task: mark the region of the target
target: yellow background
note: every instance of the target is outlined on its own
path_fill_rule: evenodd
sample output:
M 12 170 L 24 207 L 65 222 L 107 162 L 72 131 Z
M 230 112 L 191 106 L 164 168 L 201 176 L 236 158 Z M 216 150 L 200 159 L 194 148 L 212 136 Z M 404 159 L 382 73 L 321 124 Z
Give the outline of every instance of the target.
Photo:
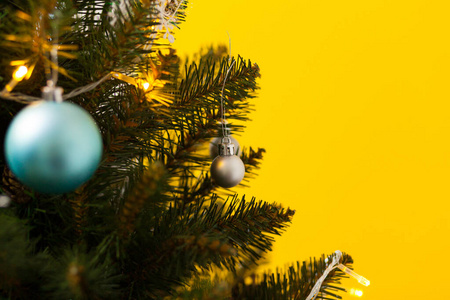
M 222 1 L 192 0 L 187 21 L 176 34 L 175 46 L 184 54 L 196 52 L 201 46 L 228 42 L 227 30 L 232 38 L 232 55 L 240 54 L 259 64 L 262 73 L 261 88 L 254 113 L 245 134 L 238 138 L 241 145 L 266 147 L 267 152 L 259 177 L 251 182 L 245 193 L 270 202 L 277 201 L 298 210 L 291 226 L 276 243 L 270 259 L 272 268 L 339 249 L 353 255 L 355 270 L 373 282 L 367 289 L 350 279 L 345 282 L 345 287 L 360 287 L 364 292 L 363 299 L 450 299 L 449 278 L 450 196 L 450 94 L 449 90 L 450 68 L 450 1 L 380 0 L 320 0 L 259 1 L 230 0 Z M 343 299 L 356 299 L 346 294 Z

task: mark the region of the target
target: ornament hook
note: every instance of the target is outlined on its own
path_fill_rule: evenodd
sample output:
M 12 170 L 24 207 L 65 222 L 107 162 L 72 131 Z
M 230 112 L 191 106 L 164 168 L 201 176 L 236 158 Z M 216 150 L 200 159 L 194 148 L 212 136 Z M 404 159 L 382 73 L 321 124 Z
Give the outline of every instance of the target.
M 218 154 L 222 156 L 228 156 L 235 155 L 235 145 L 231 142 L 231 138 L 227 137 L 223 137 L 221 143 L 218 144 Z
M 63 95 L 63 89 L 60 87 L 49 85 L 42 88 L 42 96 L 44 100 L 50 101 L 54 101 L 58 103 L 61 103 L 63 100 L 62 93 Z

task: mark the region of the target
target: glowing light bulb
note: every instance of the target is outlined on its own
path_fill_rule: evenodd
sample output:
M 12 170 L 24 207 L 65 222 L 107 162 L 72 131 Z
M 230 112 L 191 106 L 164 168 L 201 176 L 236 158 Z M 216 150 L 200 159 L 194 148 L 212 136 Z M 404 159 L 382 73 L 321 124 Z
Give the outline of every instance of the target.
M 355 272 L 347 267 L 341 264 L 340 263 L 337 267 L 347 274 L 353 277 L 360 283 L 365 286 L 369 286 L 370 285 L 370 281 Z
M 12 77 L 13 77 L 5 86 L 1 92 L 0 90 L 0 94 L 3 94 L 11 92 L 14 88 L 20 81 L 24 79 L 28 72 L 28 68 L 26 66 L 22 65 L 21 66 L 17 68 L 14 72 Z
M 137 84 L 136 79 L 126 75 L 116 72 L 111 72 L 112 77 L 116 78 L 120 80 L 136 86 L 137 86 Z
M 144 82 L 142 85 L 145 91 L 146 90 L 149 88 L 150 84 L 148 82 Z
M 25 66 L 20 66 L 13 74 L 13 76 L 14 80 L 19 81 L 20 81 L 24 78 L 28 71 L 28 68 Z
M 358 297 L 362 297 L 363 293 L 363 291 L 357 289 L 353 289 L 353 287 L 350 291 L 350 295 Z

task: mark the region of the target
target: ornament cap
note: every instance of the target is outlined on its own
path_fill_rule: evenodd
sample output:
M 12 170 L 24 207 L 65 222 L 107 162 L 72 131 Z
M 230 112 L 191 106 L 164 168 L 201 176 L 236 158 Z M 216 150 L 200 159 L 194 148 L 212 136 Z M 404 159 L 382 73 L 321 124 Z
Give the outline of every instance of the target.
M 42 88 L 42 98 L 47 101 L 54 101 L 60 103 L 63 101 L 62 95 L 63 93 L 63 89 L 60 87 L 49 85 Z
M 221 156 L 228 156 L 235 155 L 235 145 L 231 142 L 231 138 L 229 137 L 223 137 L 221 143 L 218 144 L 218 154 Z

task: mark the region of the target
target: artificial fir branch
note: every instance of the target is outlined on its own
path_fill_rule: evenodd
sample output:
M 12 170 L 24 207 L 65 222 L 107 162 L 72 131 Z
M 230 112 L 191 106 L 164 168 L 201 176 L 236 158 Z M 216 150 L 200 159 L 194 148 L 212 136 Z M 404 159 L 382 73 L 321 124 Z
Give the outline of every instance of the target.
M 267 299 L 282 300 L 286 299 L 299 300 L 305 300 L 311 291 L 317 280 L 321 277 L 328 265 L 325 259 L 325 255 L 320 258 L 301 263 L 299 261 L 294 265 L 289 266 L 288 269 L 283 272 L 278 271 L 274 273 L 265 273 L 261 276 L 254 277 L 252 283 L 246 284 L 244 280 L 238 281 L 233 288 L 233 299 Z M 338 269 L 334 269 L 329 274 L 325 280 L 316 299 L 329 299 L 331 300 L 343 298 L 336 293 L 340 291 L 346 292 L 344 288 L 337 286 L 342 278 L 348 277 Z M 353 262 L 352 258 L 347 254 L 343 254 L 341 263 L 350 268 Z
M 219 205 L 214 198 L 211 204 L 205 202 L 192 204 L 185 207 L 172 206 L 156 219 L 142 216 L 144 227 L 140 226 L 136 233 L 134 243 L 127 251 L 130 258 L 133 262 L 126 265 L 127 273 L 134 274 L 132 278 L 139 278 L 135 284 L 139 284 L 139 290 L 153 290 L 156 278 L 159 286 L 163 285 L 169 291 L 175 288 L 194 274 L 199 273 L 197 267 L 207 268 L 212 264 L 222 267 L 234 269 L 237 263 L 255 262 L 260 256 L 259 251 L 266 251 L 271 247 L 273 240 L 272 234 L 279 234 L 289 223 L 294 212 L 290 210 L 283 210 L 276 206 L 263 202 L 239 200 L 235 197 L 227 204 Z M 137 253 L 136 249 L 147 249 L 143 252 Z
M 2 179 L 2 186 L 5 194 L 7 194 L 13 202 L 21 204 L 30 202 L 33 198 L 30 189 L 24 187 L 15 177 L 6 165 L 3 170 Z
M 199 144 L 212 138 L 216 133 L 218 122 L 223 121 L 218 109 L 221 90 L 224 83 L 225 74 L 229 66 L 229 59 L 222 58 L 217 69 L 215 61 L 211 59 L 201 60 L 199 65 L 194 63 L 187 67 L 185 77 L 180 84 L 180 97 L 177 97 L 173 106 L 183 114 L 174 118 L 172 122 L 176 133 L 167 137 L 175 142 L 168 142 L 165 148 L 170 148 L 170 155 L 163 156 L 168 170 L 176 177 L 182 177 L 188 167 L 191 171 L 196 168 L 202 170 L 209 162 L 209 158 L 200 156 L 196 151 Z M 257 66 L 252 66 L 250 62 L 245 62 L 242 58 L 238 58 L 238 62 L 232 69 L 227 84 L 225 107 L 230 114 L 229 119 L 238 119 L 245 120 L 249 107 L 248 98 L 254 97 L 253 92 L 257 89 L 256 78 L 260 76 Z M 214 190 L 214 183 L 199 183 L 206 178 L 202 177 L 199 181 L 187 181 L 179 188 L 174 188 L 174 192 L 181 194 L 185 204 L 193 201 L 192 193 L 187 192 L 194 189 L 186 184 L 192 183 L 195 187 L 200 185 L 203 192 Z M 249 165 L 250 169 L 257 162 L 253 159 Z M 239 114 L 232 113 L 237 110 L 242 112 Z
M 74 221 L 74 225 L 77 236 L 81 238 L 83 234 L 83 229 L 85 226 L 86 220 L 86 216 L 88 208 L 86 205 L 87 199 L 87 194 L 85 190 L 85 186 L 83 186 L 75 192 L 73 197 L 68 200 L 72 207 L 74 213 L 73 217 Z
M 211 59 L 205 61 L 201 60 L 199 64 L 193 63 L 185 68 L 185 77 L 182 81 L 179 88 L 180 92 L 180 98 L 176 101 L 181 104 L 189 103 L 194 104 L 201 100 L 213 106 L 211 107 L 217 109 L 217 103 L 220 98 L 221 91 L 226 74 L 230 66 L 230 62 L 228 58 L 223 58 L 219 64 L 215 61 Z M 229 98 L 226 102 L 236 105 L 240 100 L 254 97 L 252 93 L 257 89 L 255 81 L 260 75 L 259 67 L 256 64 L 252 65 L 250 61 L 246 62 L 242 57 L 238 57 L 237 61 L 232 68 L 229 76 L 227 80 L 227 92 L 226 96 Z M 240 93 L 232 92 L 239 90 Z
M 25 222 L 15 217 L 4 214 L 0 214 L 0 288 L 0 298 L 5 299 L 32 299 L 35 295 L 43 292 L 43 285 L 47 283 L 46 278 L 50 271 L 48 265 L 50 257 L 47 253 L 43 252 L 33 253 L 35 241 L 31 242 L 26 238 L 30 230 L 25 226 Z M 42 281 L 36 280 L 38 277 Z
M 264 148 L 259 148 L 255 151 L 251 146 L 248 151 L 244 148 L 242 152 L 241 158 L 246 167 L 246 172 L 250 175 L 255 175 L 255 171 L 260 168 L 260 164 L 261 164 L 263 158 L 263 154 L 266 152 Z
M 119 213 L 118 227 L 124 237 L 128 236 L 135 230 L 135 219 L 144 207 L 147 201 L 151 201 L 151 197 L 155 195 L 160 190 L 163 185 L 164 174 L 165 174 L 163 166 L 155 162 L 154 164 L 150 165 L 133 187 L 132 191 L 128 196 L 123 205 Z
M 119 20 L 113 24 L 107 14 L 114 8 L 113 1 L 62 1 L 46 0 L 37 2 L 31 2 L 26 5 L 6 5 L 5 14 L 1 16 L 0 33 L 3 37 L 11 37 L 0 45 L 4 49 L 15 49 L 16 51 L 3 51 L 8 55 L 15 53 L 10 59 L 2 60 L 2 69 L 6 70 L 5 75 L 11 73 L 12 68 L 8 65 L 11 60 L 21 59 L 36 68 L 26 86 L 27 94 L 39 96 L 41 87 L 45 85 L 44 70 L 44 62 L 48 62 L 47 57 L 51 47 L 47 37 L 53 36 L 52 43 L 57 32 L 59 36 L 59 44 L 74 49 L 78 48 L 77 55 L 60 51 L 60 59 L 58 69 L 65 74 L 73 79 L 60 78 L 59 85 L 68 90 L 73 89 L 75 79 L 77 86 L 96 81 L 112 71 L 119 71 L 129 74 L 141 70 L 147 63 L 149 55 L 162 47 L 167 48 L 168 44 L 161 41 L 161 33 L 156 32 L 154 27 L 160 24 L 156 7 L 159 1 L 126 1 L 126 11 L 116 8 L 114 12 Z M 184 20 L 186 4 L 182 3 L 178 8 L 175 19 L 177 24 Z M 38 17 L 53 14 L 56 10 L 54 19 Z M 27 7 L 26 13 L 20 10 Z M 21 90 L 21 83 L 17 90 Z M 151 43 L 151 47 L 145 46 Z
M 187 180 L 183 186 L 182 199 L 183 203 L 187 204 L 191 202 L 202 198 L 217 190 L 219 187 L 211 180 L 209 172 L 205 172 L 190 182 Z M 245 147 L 242 152 L 241 158 L 244 163 L 247 176 L 243 179 L 248 182 L 249 178 L 247 177 L 254 175 L 254 171 L 259 168 L 260 165 L 263 158 L 263 153 L 265 153 L 265 149 L 260 148 L 256 151 L 250 147 L 248 153 Z M 244 185 L 243 183 L 240 184 Z
M 199 200 L 211 194 L 217 187 L 213 182 L 209 175 L 209 171 L 201 174 L 198 178 L 195 178 L 192 182 L 186 181 L 183 186 L 184 190 L 182 194 L 183 196 L 182 201 L 184 204 L 188 204 L 194 201 Z
M 81 30 L 91 38 L 91 43 L 84 43 L 80 51 L 86 54 L 82 60 L 82 64 L 89 67 L 89 61 L 95 60 L 94 64 L 90 66 L 93 70 L 89 73 L 94 75 L 95 80 L 114 70 L 118 66 L 123 70 L 130 71 L 134 70 L 136 64 L 129 64 L 134 61 L 136 57 L 142 59 L 144 55 L 155 49 L 146 50 L 142 49 L 150 37 L 156 33 L 151 27 L 159 24 L 156 20 L 156 12 L 154 8 L 154 3 L 147 1 L 130 1 L 126 3 L 126 12 L 123 12 L 119 9 L 116 10 L 118 21 L 112 26 L 109 19 L 103 19 L 101 23 L 95 19 L 98 14 L 98 10 L 105 6 L 111 7 L 109 2 L 98 3 L 99 6 L 91 5 L 82 1 L 78 1 L 84 6 L 79 8 L 83 13 L 84 18 L 81 21 Z M 100 47 L 101 52 L 94 50 L 94 47 Z M 96 53 L 96 57 L 91 56 Z M 102 44 L 98 41 L 104 41 Z
M 102 256 L 99 248 L 88 251 L 84 245 L 79 246 L 75 246 L 70 249 L 66 249 L 59 258 L 55 268 L 49 275 L 49 282 L 45 287 L 47 291 L 46 295 L 48 298 L 55 299 L 120 299 L 122 292 L 119 285 L 122 276 L 117 274 L 118 272 L 113 262 L 109 258 Z

